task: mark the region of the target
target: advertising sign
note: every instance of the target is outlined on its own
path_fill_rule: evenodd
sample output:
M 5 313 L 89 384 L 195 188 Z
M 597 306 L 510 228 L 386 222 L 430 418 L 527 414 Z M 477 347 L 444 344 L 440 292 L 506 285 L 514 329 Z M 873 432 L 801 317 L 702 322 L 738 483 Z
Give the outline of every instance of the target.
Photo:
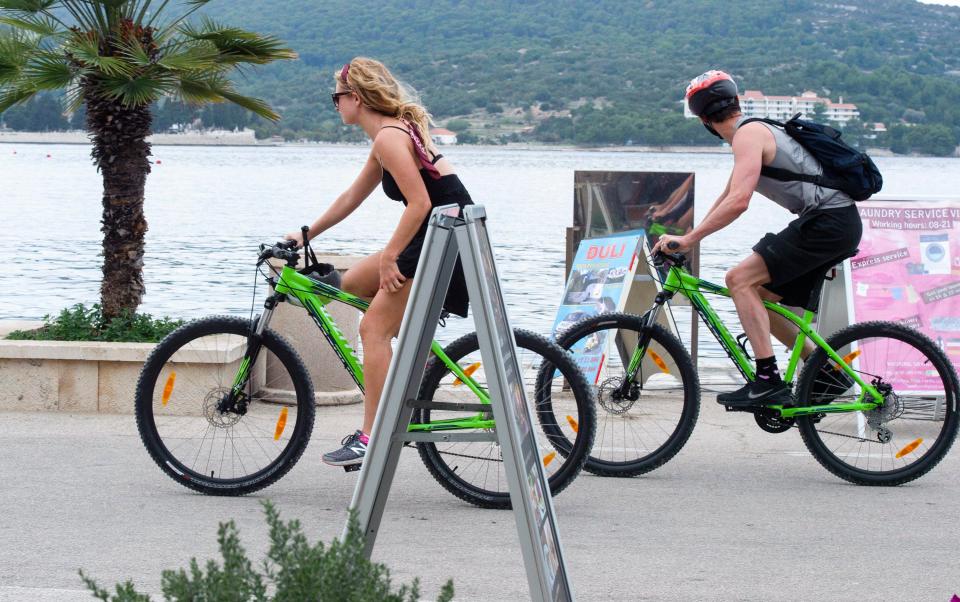
M 960 246 L 956 236 L 960 219 L 960 202 L 870 201 L 857 204 L 863 224 L 863 235 L 857 256 L 850 261 L 853 321 L 886 320 L 899 322 L 919 330 L 935 341 L 948 354 L 955 367 L 960 359 Z M 894 386 L 919 392 L 928 391 L 939 381 L 922 365 L 910 365 L 898 371 L 901 381 Z
M 638 248 L 645 234 L 643 230 L 616 235 L 582 240 L 573 262 L 562 300 L 555 319 L 553 330 L 554 337 L 582 319 L 602 313 L 622 310 L 629 287 L 628 283 L 632 282 L 639 261 Z M 581 369 L 591 380 L 598 373 L 606 344 L 606 330 L 578 343 L 571 350 Z

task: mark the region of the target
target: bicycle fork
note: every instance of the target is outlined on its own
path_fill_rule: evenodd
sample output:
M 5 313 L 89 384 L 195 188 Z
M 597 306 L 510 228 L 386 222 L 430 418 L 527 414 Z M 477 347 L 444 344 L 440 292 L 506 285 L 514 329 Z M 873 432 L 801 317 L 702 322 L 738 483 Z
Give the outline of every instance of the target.
M 271 296 L 265 300 L 263 313 L 255 318 L 250 333 L 248 334 L 246 351 L 235 376 L 230 392 L 218 403 L 218 410 L 222 412 L 235 411 L 242 415 L 246 412 L 247 399 L 243 394 L 244 389 L 250 381 L 251 371 L 257 360 L 262 347 L 263 335 L 268 326 L 275 308 L 278 302 L 275 297 Z
M 644 322 L 638 337 L 637 345 L 629 360 L 623 381 L 614 394 L 624 399 L 631 398 L 634 389 L 637 384 L 636 380 L 642 361 L 646 354 L 651 337 L 651 331 L 662 309 L 663 305 L 673 294 L 662 291 L 656 295 L 654 306 L 643 315 Z

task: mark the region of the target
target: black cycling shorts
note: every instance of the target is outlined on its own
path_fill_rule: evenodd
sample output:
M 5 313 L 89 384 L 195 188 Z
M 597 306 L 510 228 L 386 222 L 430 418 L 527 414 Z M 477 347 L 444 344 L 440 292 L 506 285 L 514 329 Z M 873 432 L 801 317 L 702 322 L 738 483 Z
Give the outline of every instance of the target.
M 818 288 L 827 272 L 840 261 L 856 254 L 862 233 L 862 225 L 858 210 L 854 204 L 841 208 L 813 210 L 789 223 L 785 229 L 776 234 L 768 233 L 752 249 L 763 258 L 772 280 L 763 286 L 783 298 L 781 303 L 816 311 L 819 298 Z

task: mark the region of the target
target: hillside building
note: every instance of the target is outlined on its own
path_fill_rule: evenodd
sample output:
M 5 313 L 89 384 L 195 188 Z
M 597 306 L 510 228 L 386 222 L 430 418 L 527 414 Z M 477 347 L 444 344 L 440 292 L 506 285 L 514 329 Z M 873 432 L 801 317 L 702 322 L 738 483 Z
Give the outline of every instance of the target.
M 430 130 L 430 136 L 436 145 L 448 145 L 457 143 L 457 134 L 450 130 L 443 128 L 434 128 Z

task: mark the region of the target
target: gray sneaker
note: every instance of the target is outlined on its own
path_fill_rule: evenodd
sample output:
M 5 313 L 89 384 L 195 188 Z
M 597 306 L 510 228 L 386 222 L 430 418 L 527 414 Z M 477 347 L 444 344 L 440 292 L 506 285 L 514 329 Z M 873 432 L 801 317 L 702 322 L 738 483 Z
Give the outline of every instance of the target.
M 368 446 L 360 440 L 361 431 L 357 430 L 356 432 L 345 437 L 342 441 L 342 447 L 335 451 L 327 453 L 322 456 L 322 461 L 326 464 L 334 466 L 347 466 L 361 464 L 364 458 Z

